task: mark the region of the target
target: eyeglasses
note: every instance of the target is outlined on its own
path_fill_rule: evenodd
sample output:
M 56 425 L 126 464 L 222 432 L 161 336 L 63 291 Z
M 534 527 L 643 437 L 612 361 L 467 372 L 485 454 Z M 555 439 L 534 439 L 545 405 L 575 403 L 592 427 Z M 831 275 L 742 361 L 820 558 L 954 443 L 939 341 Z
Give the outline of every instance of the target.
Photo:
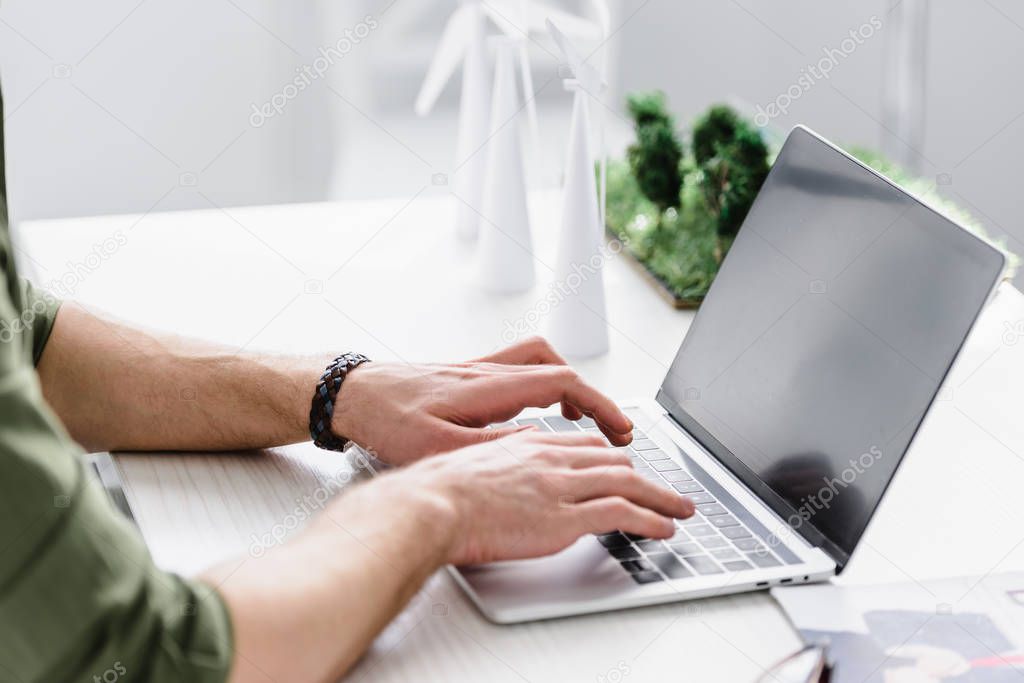
M 817 643 L 808 645 L 780 661 L 768 670 L 758 679 L 758 683 L 828 683 L 831 679 L 834 668 L 828 659 L 828 648 L 827 643 Z

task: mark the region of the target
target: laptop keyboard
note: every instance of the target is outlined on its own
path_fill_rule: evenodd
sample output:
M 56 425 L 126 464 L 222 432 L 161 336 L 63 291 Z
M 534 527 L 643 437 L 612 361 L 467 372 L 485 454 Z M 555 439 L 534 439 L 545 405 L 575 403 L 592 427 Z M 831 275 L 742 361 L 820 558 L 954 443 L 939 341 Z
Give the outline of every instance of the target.
M 644 538 L 618 531 L 596 535 L 597 540 L 636 582 L 642 584 L 701 575 L 721 574 L 781 566 L 779 558 L 752 533 L 729 508 L 729 504 L 718 500 L 641 430 L 634 430 L 632 443 L 626 448 L 635 471 L 648 480 L 686 496 L 696 504 L 695 516 L 677 522 L 674 536 L 664 541 Z M 575 422 L 560 416 L 546 416 L 542 418 L 521 418 L 494 427 L 531 425 L 542 431 L 569 432 L 579 431 L 600 433 L 594 420 L 585 417 Z

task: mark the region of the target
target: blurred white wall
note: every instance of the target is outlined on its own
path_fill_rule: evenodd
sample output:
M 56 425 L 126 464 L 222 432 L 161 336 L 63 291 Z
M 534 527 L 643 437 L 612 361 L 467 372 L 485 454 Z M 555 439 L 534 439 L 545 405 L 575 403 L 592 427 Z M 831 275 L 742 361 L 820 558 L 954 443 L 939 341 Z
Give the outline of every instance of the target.
M 453 164 L 458 77 L 428 119 L 418 119 L 410 113 L 417 89 L 446 19 L 458 0 L 297 0 L 108 0 L 102 4 L 59 0 L 6 0 L 0 7 L 0 75 L 4 84 L 12 210 L 21 218 L 249 204 L 367 196 L 410 196 Z M 781 136 L 793 123 L 804 123 L 842 144 L 868 146 L 906 153 L 925 175 L 951 179 L 941 189 L 970 209 L 1024 254 L 1024 233 L 1016 200 L 1018 158 L 1024 142 L 1024 89 L 1019 87 L 1024 58 L 1024 7 L 1009 0 L 901 0 L 927 5 L 922 142 L 907 147 L 907 134 L 895 135 L 884 103 L 885 83 L 898 50 L 890 0 L 766 3 L 749 0 L 612 0 L 614 36 L 600 52 L 613 55 L 612 88 L 605 99 L 613 146 L 624 146 L 630 132 L 620 104 L 623 91 L 661 87 L 684 122 L 714 101 L 729 101 L 752 115 L 787 92 L 828 51 L 841 50 L 848 35 L 875 20 L 881 25 L 790 103 L 787 113 L 772 118 L 768 127 Z M 569 101 L 559 86 L 553 52 L 536 43 L 532 47 L 542 130 L 540 145 L 533 150 L 533 185 L 557 183 Z M 320 77 L 259 127 L 251 125 L 252 107 L 265 105 L 326 49 L 352 36 L 370 18 L 374 26 Z M 585 10 L 590 0 L 548 0 L 570 9 Z
M 310 88 L 287 102 L 286 112 L 257 127 L 252 124 L 252 105 L 262 106 L 297 76 L 295 69 L 313 62 L 320 47 L 335 44 L 347 26 L 355 26 L 359 3 L 346 3 L 344 11 L 327 2 L 284 3 L 255 0 L 108 0 L 99 4 L 59 0 L 7 0 L 0 9 L 0 76 L 3 80 L 12 210 L 18 218 L 29 218 L 172 209 L 217 205 L 265 203 L 324 198 L 338 144 L 334 104 L 325 88 Z

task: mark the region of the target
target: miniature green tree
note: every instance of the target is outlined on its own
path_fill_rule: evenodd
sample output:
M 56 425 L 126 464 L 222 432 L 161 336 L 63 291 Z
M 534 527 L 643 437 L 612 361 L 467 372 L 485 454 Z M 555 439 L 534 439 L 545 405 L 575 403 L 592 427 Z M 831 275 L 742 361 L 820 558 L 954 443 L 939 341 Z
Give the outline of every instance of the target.
M 678 207 L 682 177 L 680 171 L 683 150 L 676 133 L 674 120 L 666 109 L 664 92 L 632 93 L 628 98 L 628 109 L 634 121 L 637 141 L 628 148 L 628 160 L 641 192 L 663 212 L 670 207 Z
M 758 131 L 727 106 L 717 104 L 696 122 L 693 132 L 693 153 L 695 162 L 702 173 L 701 185 L 710 211 L 717 217 L 716 227 L 719 237 L 729 239 L 735 237 L 769 171 L 769 152 Z

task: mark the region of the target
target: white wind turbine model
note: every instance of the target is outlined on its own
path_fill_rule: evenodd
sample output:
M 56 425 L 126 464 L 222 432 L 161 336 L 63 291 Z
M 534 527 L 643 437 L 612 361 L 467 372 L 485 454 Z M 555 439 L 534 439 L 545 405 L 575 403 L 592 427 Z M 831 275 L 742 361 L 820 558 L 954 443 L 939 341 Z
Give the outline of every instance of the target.
M 609 347 L 605 299 L 602 271 L 606 255 L 602 250 L 603 214 L 604 154 L 602 149 L 602 196 L 599 200 L 594 174 L 595 160 L 590 141 L 589 98 L 599 96 L 606 86 L 603 74 L 585 60 L 553 22 L 548 21 L 548 29 L 573 74 L 564 81 L 566 89 L 573 93 L 573 111 L 568 143 L 561 232 L 555 271 L 559 301 L 552 311 L 548 333 L 554 346 L 570 357 L 585 358 L 605 354 Z
M 533 0 L 463 0 L 447 21 L 440 42 L 415 103 L 415 111 L 422 116 L 428 114 L 458 66 L 462 63 L 462 82 L 454 189 L 457 199 L 456 233 L 465 240 L 474 240 L 478 234 L 483 206 L 483 189 L 487 155 L 481 149 L 487 141 L 490 133 L 489 113 L 492 105 L 485 42 L 488 18 L 505 34 L 515 41 L 522 74 L 526 108 L 535 141 L 538 136 L 532 82 L 525 44 L 529 32 L 543 29 L 546 17 L 554 17 L 573 34 L 593 35 L 596 30 L 593 23 Z

